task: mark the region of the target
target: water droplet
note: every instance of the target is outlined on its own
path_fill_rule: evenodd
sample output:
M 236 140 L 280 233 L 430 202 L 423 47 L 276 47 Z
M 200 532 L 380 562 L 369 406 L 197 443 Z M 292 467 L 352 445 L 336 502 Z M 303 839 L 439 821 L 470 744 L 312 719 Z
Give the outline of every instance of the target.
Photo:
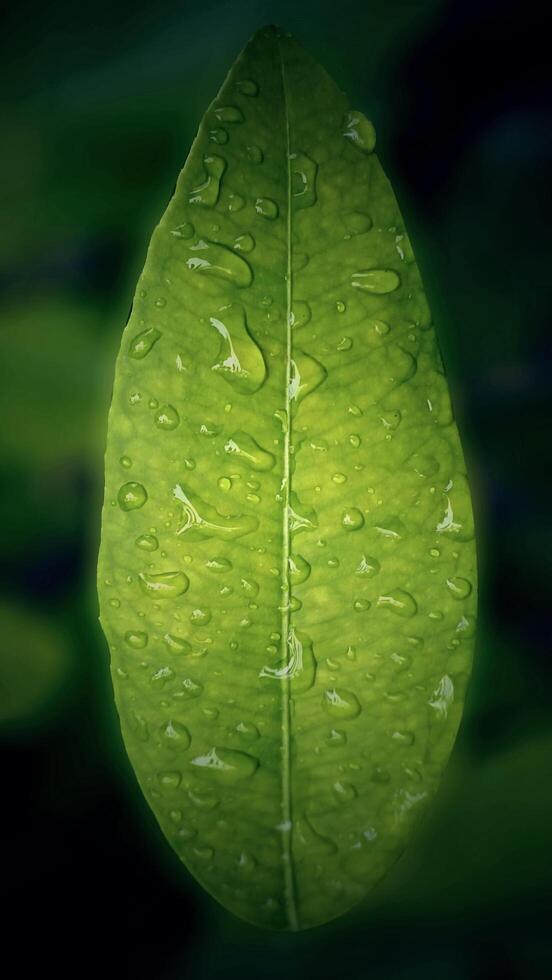
M 346 303 L 340 300 L 336 302 L 336 308 L 337 312 L 341 313 L 345 312 L 346 308 Z
M 400 789 L 395 795 L 395 808 L 396 820 L 402 820 L 407 813 L 417 804 L 424 800 L 428 796 L 427 792 L 415 793 L 411 793 L 405 789 Z
M 462 638 L 470 638 L 474 636 L 476 623 L 475 618 L 471 616 L 462 616 L 457 625 L 456 626 L 456 632 L 459 633 Z
M 124 511 L 128 511 L 141 508 L 146 503 L 148 496 L 146 491 L 142 484 L 134 482 L 129 482 L 121 486 L 117 494 L 117 498 L 120 508 Z
M 230 192 L 228 198 L 228 210 L 232 213 L 238 212 L 244 208 L 246 203 L 244 198 L 240 195 L 236 193 Z
M 184 725 L 177 721 L 168 720 L 161 728 L 160 733 L 164 743 L 169 748 L 180 751 L 185 751 L 189 746 L 191 742 L 191 737 L 189 731 Z
M 406 670 L 411 666 L 412 662 L 412 657 L 408 654 L 402 654 L 397 652 L 393 652 L 389 658 L 397 668 L 397 673 L 400 673 Z
M 470 581 L 461 577 L 456 576 L 446 580 L 446 585 L 454 597 L 458 599 L 462 599 L 466 598 L 471 594 L 472 586 Z
M 373 768 L 370 779 L 374 782 L 379 783 L 386 783 L 390 781 L 390 775 L 388 771 L 380 766 L 377 766 Z
M 258 518 L 246 515 L 240 515 L 229 517 L 221 516 L 214 508 L 195 496 L 188 496 L 179 483 L 173 489 L 173 495 L 182 504 L 183 522 L 177 530 L 177 535 L 186 534 L 192 540 L 198 540 L 202 538 L 217 537 L 230 540 L 246 534 L 258 528 Z
M 169 681 L 174 680 L 174 670 L 170 667 L 161 667 L 152 674 L 150 679 L 152 684 L 163 687 Z
M 218 806 L 220 802 L 219 798 L 215 794 L 211 792 L 195 789 L 188 791 L 188 796 L 192 804 L 198 809 L 206 811 L 212 810 Z
M 353 341 L 349 336 L 344 336 L 341 340 L 337 346 L 337 350 L 342 351 L 346 351 L 351 349 L 353 345 Z
M 197 756 L 191 760 L 191 764 L 199 768 L 204 773 L 214 776 L 219 782 L 232 783 L 252 776 L 258 767 L 259 763 L 258 759 L 239 750 L 213 747 L 204 755 Z
M 130 457 L 126 456 L 122 456 L 120 459 L 120 463 L 122 467 L 126 469 L 131 468 L 132 464 L 132 460 Z
M 135 359 L 143 359 L 152 349 L 161 336 L 161 332 L 154 327 L 150 327 L 137 334 L 132 340 L 129 349 L 129 356 Z
M 370 556 L 363 555 L 359 564 L 355 570 L 355 574 L 361 577 L 371 578 L 378 574 L 381 567 L 378 560 Z
M 372 227 L 372 220 L 370 216 L 366 214 L 358 212 L 353 212 L 344 214 L 341 220 L 345 231 L 344 239 L 347 239 L 368 232 Z
M 189 250 L 195 253 L 185 262 L 188 269 L 201 275 L 213 276 L 232 283 L 241 288 L 247 287 L 251 284 L 253 277 L 251 268 L 246 260 L 230 248 L 218 243 L 202 240 L 195 245 L 189 246 Z
M 439 471 L 439 462 L 432 456 L 424 454 L 415 453 L 409 457 L 409 463 L 417 474 L 422 478 L 433 476 Z
M 142 573 L 138 576 L 142 590 L 147 595 L 154 599 L 173 598 L 186 592 L 189 586 L 189 580 L 183 571 L 172 571 L 154 574 Z
M 358 508 L 352 507 L 343 512 L 341 522 L 344 528 L 349 531 L 354 531 L 364 527 L 364 517 L 361 511 Z
M 413 732 L 405 730 L 396 730 L 391 733 L 391 737 L 396 743 L 401 745 L 405 747 L 413 745 L 415 741 L 415 735 Z
M 329 446 L 327 440 L 322 438 L 320 439 L 314 439 L 310 440 L 309 444 L 311 449 L 316 452 L 324 453 L 328 451 Z
M 356 718 L 360 713 L 361 709 L 360 702 L 354 693 L 344 689 L 334 689 L 325 690 L 322 699 L 322 704 L 326 712 L 330 715 L 339 718 L 343 720 Z
M 171 230 L 171 235 L 177 238 L 185 239 L 186 240 L 191 239 L 194 235 L 194 226 L 190 222 L 186 222 L 177 226 L 175 229 Z
M 177 700 L 192 700 L 200 697 L 203 691 L 203 685 L 189 677 L 185 677 L 181 682 L 180 690 L 172 694 L 172 697 Z
M 387 371 L 387 375 L 386 379 L 391 383 L 393 387 L 397 387 L 409 380 L 414 376 L 417 370 L 417 359 L 409 352 L 398 346 L 394 345 L 389 348 L 388 354 Z
M 132 712 L 130 719 L 130 726 L 133 732 L 136 734 L 140 741 L 145 742 L 149 740 L 149 729 L 146 720 L 138 712 Z
M 406 234 L 402 233 L 395 236 L 395 247 L 401 259 L 407 263 L 411 263 L 415 261 L 414 255 L 410 240 Z
M 296 210 L 314 205 L 317 199 L 316 194 L 316 178 L 318 167 L 317 163 L 304 152 L 293 152 L 289 156 L 291 176 L 292 206 Z
M 126 631 L 124 638 L 126 643 L 131 647 L 135 649 L 142 649 L 146 647 L 148 642 L 148 636 L 147 632 L 136 630 Z
M 337 801 L 342 804 L 347 804 L 353 801 L 357 795 L 357 791 L 355 787 L 352 783 L 345 781 L 338 781 L 334 783 L 332 788 L 333 794 Z
M 306 325 L 311 319 L 311 309 L 309 305 L 306 301 L 299 300 L 294 301 L 292 309 L 290 313 L 289 320 L 290 325 L 296 330 L 297 330 Z
M 263 356 L 259 347 L 249 332 L 243 308 L 235 303 L 221 308 L 218 313 L 223 317 L 210 317 L 210 323 L 218 332 L 221 338 L 219 353 L 220 360 L 212 366 L 212 370 L 219 372 L 224 379 L 230 383 L 239 391 L 250 394 L 258 390 L 266 379 L 266 368 Z
M 211 610 L 207 607 L 203 608 L 195 608 L 190 615 L 190 621 L 193 626 L 205 626 L 211 621 L 212 617 Z
M 216 127 L 209 131 L 209 141 L 218 145 L 223 145 L 227 143 L 228 139 L 228 132 L 224 128 L 220 127 Z
M 366 118 L 364 114 L 357 110 L 351 110 L 346 113 L 343 122 L 343 135 L 356 147 L 364 153 L 369 154 L 373 152 L 376 144 L 376 136 L 375 129 L 372 122 Z
M 295 401 L 297 405 L 320 386 L 327 379 L 327 371 L 320 362 L 300 349 L 295 349 L 294 357 L 291 361 L 291 373 L 289 385 L 289 395 L 290 401 Z
M 163 308 L 165 307 L 167 302 L 166 298 L 162 297 L 157 297 L 154 303 L 155 307 L 159 308 Z
M 225 106 L 221 107 L 215 108 L 214 113 L 218 122 L 231 123 L 241 123 L 244 119 L 242 111 L 237 106 Z
M 109 601 L 109 605 L 113 608 L 120 608 L 121 604 L 120 600 L 116 598 L 111 598 Z
M 342 485 L 347 481 L 347 477 L 344 473 L 337 472 L 332 475 L 332 481 L 337 484 Z
M 433 708 L 439 718 L 446 719 L 448 714 L 448 710 L 454 699 L 454 685 L 452 680 L 449 675 L 444 675 L 440 680 L 438 685 L 432 695 L 432 699 L 428 701 L 429 706 Z
M 263 153 L 260 147 L 253 144 L 246 147 L 246 154 L 249 161 L 255 164 L 260 164 L 263 160 Z
M 363 612 L 368 611 L 371 607 L 371 603 L 367 600 L 362 599 L 358 600 L 354 600 L 353 607 L 356 612 Z
M 378 596 L 377 606 L 382 606 L 403 617 L 409 618 L 415 615 L 417 611 L 417 605 L 411 594 L 401 589 L 397 589 L 387 594 Z
M 177 771 L 167 771 L 158 773 L 158 779 L 162 786 L 167 789 L 177 789 L 181 782 L 181 773 Z
M 279 213 L 279 208 L 275 201 L 269 198 L 257 198 L 255 202 L 255 211 L 271 221 L 277 218 Z
M 236 727 L 236 730 L 241 738 L 242 738 L 246 741 L 254 741 L 260 737 L 260 731 L 254 723 L 245 721 L 240 721 Z
M 185 655 L 189 654 L 192 648 L 190 643 L 184 639 L 175 635 L 166 633 L 163 637 L 163 641 L 167 647 L 172 653 Z
M 189 196 L 189 203 L 212 207 L 217 203 L 219 197 L 222 177 L 226 168 L 226 162 L 224 158 L 216 155 L 204 155 L 203 160 L 205 175 L 203 182 L 191 190 Z
M 454 535 L 460 541 L 467 541 L 472 539 L 474 535 L 473 515 L 471 507 L 469 490 L 465 476 L 459 474 L 449 483 L 444 494 L 446 501 L 446 509 L 443 519 L 437 524 L 435 529 L 439 533 L 446 533 Z
M 175 429 L 179 425 L 180 419 L 178 411 L 173 406 L 166 404 L 161 407 L 156 413 L 154 418 L 155 424 L 160 430 L 170 431 Z
M 386 336 L 390 332 L 390 328 L 389 324 L 380 320 L 374 319 L 369 321 L 374 331 L 381 337 Z
M 361 437 L 356 434 L 351 434 L 349 437 L 349 442 L 354 448 L 358 448 L 361 444 Z
M 310 861 L 314 859 L 335 853 L 338 849 L 333 841 L 319 834 L 314 828 L 311 821 L 304 815 L 294 822 L 293 831 L 293 838 L 294 852 L 299 851 L 299 861 L 302 858 L 301 851 L 304 851 L 304 859 Z
M 222 426 L 214 423 L 210 421 L 206 420 L 205 422 L 201 423 L 198 429 L 198 433 L 208 438 L 212 438 L 218 435 L 222 430 Z M 193 469 L 195 465 L 194 462 L 194 466 L 189 466 L 187 467 Z
M 254 97 L 258 95 L 259 89 L 258 84 L 254 80 L 248 79 L 245 79 L 236 81 L 236 89 L 241 94 L 250 97 Z
M 151 534 L 142 534 L 136 538 L 135 542 L 136 546 L 143 550 L 151 552 L 157 550 L 159 546 L 157 538 Z
M 346 733 L 340 730 L 335 729 L 331 729 L 325 740 L 325 744 L 329 747 L 341 747 L 347 744 L 347 737 Z
M 311 572 L 311 566 L 300 554 L 290 555 L 288 559 L 289 576 L 293 585 L 298 585 L 307 580 Z
M 257 596 L 259 592 L 259 586 L 257 582 L 251 579 L 242 578 L 240 581 L 241 587 L 245 594 L 251 598 L 253 598 Z
M 246 253 L 250 252 L 254 249 L 255 245 L 255 240 L 250 234 L 246 233 L 237 237 L 234 242 L 233 246 L 234 250 L 239 251 Z
M 378 523 L 374 525 L 376 530 L 381 537 L 389 541 L 398 541 L 404 536 L 405 530 L 403 522 L 397 517 L 391 516 L 386 518 L 382 518 Z
M 371 269 L 358 272 L 352 274 L 351 281 L 352 286 L 374 294 L 382 295 L 392 292 L 398 288 L 400 284 L 400 277 L 394 270 L 386 269 Z
M 210 571 L 218 573 L 224 573 L 229 571 L 233 568 L 231 560 L 221 557 L 214 557 L 205 561 L 205 565 Z
M 248 875 L 252 873 L 256 867 L 257 863 L 254 857 L 243 850 L 237 860 L 238 871 L 242 874 Z
M 258 676 L 276 680 L 290 680 L 292 685 L 292 694 L 301 693 L 313 687 L 316 671 L 316 662 L 312 647 L 312 641 L 308 635 L 302 631 L 297 631 L 291 626 L 288 635 L 288 659 L 275 667 L 264 666 Z
M 401 412 L 397 410 L 386 412 L 385 416 L 380 416 L 381 421 L 385 429 L 393 431 L 397 429 L 400 424 L 402 417 Z
M 288 507 L 288 522 L 289 530 L 297 534 L 303 531 L 309 531 L 318 527 L 318 522 L 316 513 L 313 508 L 309 508 L 302 504 L 295 491 L 291 491 L 290 496 L 290 504 Z
M 266 471 L 272 469 L 275 463 L 275 457 L 268 451 L 262 448 L 253 438 L 243 431 L 238 431 L 229 439 L 224 448 L 226 452 L 232 455 L 252 469 L 258 471 Z

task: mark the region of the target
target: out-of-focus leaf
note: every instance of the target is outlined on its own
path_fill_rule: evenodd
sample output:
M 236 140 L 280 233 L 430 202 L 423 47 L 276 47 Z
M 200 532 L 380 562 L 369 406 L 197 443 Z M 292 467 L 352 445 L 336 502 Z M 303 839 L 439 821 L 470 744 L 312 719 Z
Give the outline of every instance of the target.
M 19 604 L 0 598 L 0 621 L 2 625 L 2 641 L 0 645 L 0 731 L 11 731 L 18 727 L 23 731 L 32 731 L 35 725 L 42 722 L 55 710 L 59 713 L 59 696 L 70 674 L 72 666 L 71 653 L 67 638 L 51 619 Z

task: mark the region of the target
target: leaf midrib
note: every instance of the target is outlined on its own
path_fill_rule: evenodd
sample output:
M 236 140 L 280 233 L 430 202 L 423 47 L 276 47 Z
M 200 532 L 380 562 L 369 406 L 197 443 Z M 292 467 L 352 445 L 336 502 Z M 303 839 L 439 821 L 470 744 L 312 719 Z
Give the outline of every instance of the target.
M 287 213 L 287 234 L 286 249 L 287 259 L 286 282 L 286 365 L 285 388 L 285 421 L 284 446 L 282 552 L 282 582 L 284 586 L 281 607 L 281 635 L 282 659 L 287 665 L 289 661 L 289 646 L 288 642 L 290 590 L 289 573 L 290 542 L 289 519 L 290 489 L 290 455 L 291 421 L 290 388 L 292 352 L 291 319 L 292 286 L 291 227 L 291 199 L 290 132 L 284 59 L 281 45 L 278 40 L 281 69 L 284 114 L 286 133 Z M 290 679 L 287 673 L 281 683 L 282 771 L 282 853 L 286 912 L 290 929 L 298 930 L 298 918 L 291 841 L 292 813 L 291 798 L 290 706 Z

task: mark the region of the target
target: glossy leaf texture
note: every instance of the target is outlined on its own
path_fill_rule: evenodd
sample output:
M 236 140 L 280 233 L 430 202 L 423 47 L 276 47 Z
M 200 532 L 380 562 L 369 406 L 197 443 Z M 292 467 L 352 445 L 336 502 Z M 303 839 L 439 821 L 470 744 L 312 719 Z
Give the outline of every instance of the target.
M 229 910 L 261 927 L 297 930 L 331 920 L 359 901 L 393 864 L 437 786 L 457 732 L 472 658 L 476 600 L 474 528 L 464 462 L 426 296 L 397 202 L 374 152 L 375 129 L 288 33 L 265 27 L 249 41 L 204 117 L 169 206 L 154 232 L 118 357 L 109 425 L 99 582 L 101 621 L 111 649 L 113 682 L 125 743 L 141 787 L 169 842 L 197 880 Z

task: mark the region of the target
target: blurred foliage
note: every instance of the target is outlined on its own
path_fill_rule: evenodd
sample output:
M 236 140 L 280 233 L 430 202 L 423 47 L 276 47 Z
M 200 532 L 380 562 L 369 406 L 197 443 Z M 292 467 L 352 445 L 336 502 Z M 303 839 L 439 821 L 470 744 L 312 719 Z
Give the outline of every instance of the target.
M 552 538 L 549 514 L 551 332 L 550 227 L 552 223 L 549 41 L 536 4 L 520 10 L 511 0 L 379 0 L 231 2 L 95 3 L 93 10 L 60 3 L 11 5 L 5 12 L 0 42 L 2 153 L 0 252 L 1 542 L 0 734 L 6 802 L 3 809 L 4 877 L 14 923 L 35 940 L 18 944 L 19 973 L 30 975 L 35 965 L 67 975 L 94 969 L 135 978 L 333 977 L 346 971 L 351 980 L 547 978 L 552 974 L 550 917 L 552 820 L 552 673 L 549 614 Z M 461 734 L 438 801 L 402 861 L 363 906 L 329 927 L 293 937 L 258 932 L 225 914 L 195 886 L 159 834 L 124 756 L 112 698 L 106 650 L 97 626 L 94 581 L 102 490 L 102 457 L 114 359 L 152 229 L 163 211 L 205 108 L 249 34 L 271 20 L 293 31 L 377 125 L 379 155 L 397 191 L 434 311 L 475 497 L 481 583 L 478 655 Z
M 30 608 L 0 601 L 0 620 L 2 624 L 2 643 L 0 647 L 0 733 L 13 732 L 18 729 L 26 734 L 38 724 L 43 724 L 52 713 L 58 710 L 63 688 L 70 674 L 71 662 L 69 649 L 66 638 L 51 616 L 39 616 Z

